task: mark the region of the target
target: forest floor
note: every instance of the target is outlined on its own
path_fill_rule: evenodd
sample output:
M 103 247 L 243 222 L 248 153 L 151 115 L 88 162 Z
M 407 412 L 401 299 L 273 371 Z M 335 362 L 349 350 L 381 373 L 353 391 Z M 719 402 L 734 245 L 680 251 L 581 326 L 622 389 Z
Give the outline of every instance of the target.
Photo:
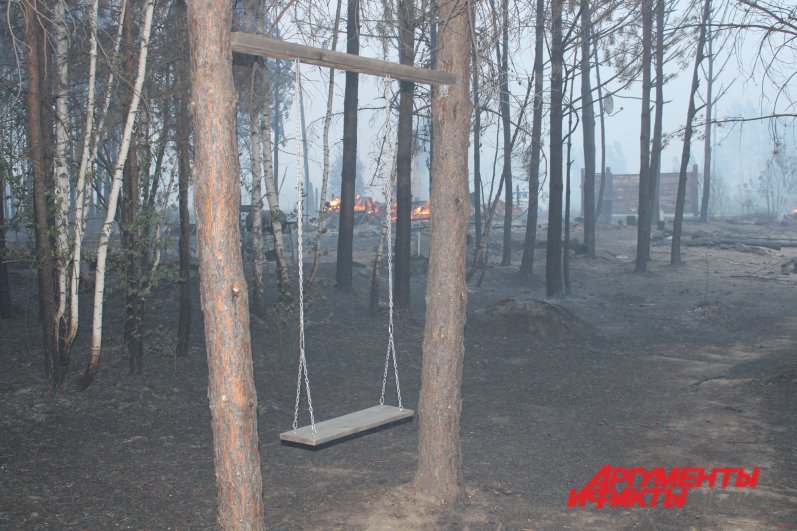
M 654 240 L 648 274 L 633 274 L 636 228 L 603 224 L 598 233 L 598 259 L 590 261 L 578 254 L 571 258 L 572 294 L 543 305 L 528 305 L 528 316 L 499 302 L 544 300 L 544 249 L 536 252 L 537 279 L 530 287 L 517 280 L 521 230 L 513 267 L 489 266 L 480 287 L 469 288 L 461 435 L 468 504 L 442 518 L 414 502 L 405 486 L 412 481 L 416 465 L 417 419 L 314 451 L 280 444 L 278 434 L 289 429 L 293 418 L 298 353 L 295 320 L 252 320 L 252 332 L 267 524 L 273 529 L 554 529 L 762 529 L 797 528 L 797 274 L 783 274 L 781 267 L 797 250 L 758 249 L 743 245 L 683 246 L 684 266 L 669 266 L 669 240 Z M 87 391 L 50 393 L 42 383 L 42 353 L 32 294 L 36 275 L 17 269 L 12 280 L 21 315 L 0 325 L 0 529 L 212 529 L 217 518 L 204 341 L 196 289 L 191 357 L 173 358 L 177 310 L 177 286 L 167 283 L 155 290 L 149 302 L 147 352 L 143 376 L 130 376 L 120 341 L 123 312 L 121 293 L 111 293 L 107 308 L 104 356 L 96 383 Z M 308 362 L 316 416 L 322 420 L 374 405 L 379 398 L 386 345 L 386 312 L 368 313 L 368 287 L 376 228 L 358 227 L 354 292 L 342 293 L 333 287 L 334 252 L 330 252 L 308 301 Z M 761 467 L 757 488 L 698 488 L 690 490 L 684 508 L 567 508 L 571 488 L 582 488 L 606 463 L 618 467 L 745 467 Z M 398 322 L 396 334 L 404 405 L 416 409 L 419 390 L 423 323 L 424 260 L 414 262 L 413 315 Z M 685 243 L 694 236 L 726 239 L 797 238 L 797 223 L 767 227 L 740 220 L 706 224 L 686 223 Z M 67 378 L 73 383 L 85 366 L 89 319 L 86 315 Z

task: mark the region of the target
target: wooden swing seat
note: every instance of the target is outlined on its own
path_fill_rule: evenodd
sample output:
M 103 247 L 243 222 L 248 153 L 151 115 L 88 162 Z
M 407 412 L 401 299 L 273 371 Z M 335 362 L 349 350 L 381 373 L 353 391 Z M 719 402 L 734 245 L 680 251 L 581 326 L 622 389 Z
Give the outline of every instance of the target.
M 379 405 L 320 422 L 315 424 L 316 433 L 312 433 L 312 426 L 308 425 L 281 433 L 279 438 L 283 441 L 290 442 L 313 447 L 325 444 L 351 435 L 405 419 L 413 416 L 415 411 L 386 405 Z

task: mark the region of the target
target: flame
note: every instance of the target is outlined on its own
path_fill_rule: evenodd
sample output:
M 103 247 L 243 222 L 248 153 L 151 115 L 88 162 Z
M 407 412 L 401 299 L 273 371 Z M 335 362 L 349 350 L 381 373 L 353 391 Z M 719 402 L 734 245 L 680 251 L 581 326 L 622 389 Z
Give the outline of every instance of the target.
M 415 207 L 411 212 L 411 220 L 428 220 L 430 217 L 431 208 L 430 207 L 430 201 L 428 200 L 422 204 Z

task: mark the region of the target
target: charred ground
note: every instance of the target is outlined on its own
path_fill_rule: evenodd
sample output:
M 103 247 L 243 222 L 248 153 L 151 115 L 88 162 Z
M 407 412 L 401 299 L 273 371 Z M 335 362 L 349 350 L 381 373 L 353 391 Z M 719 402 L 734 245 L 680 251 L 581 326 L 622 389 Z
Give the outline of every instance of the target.
M 470 288 L 463 395 L 462 438 L 470 504 L 441 521 L 424 511 L 402 486 L 412 480 L 415 466 L 416 420 L 313 452 L 279 444 L 277 435 L 292 422 L 297 363 L 294 320 L 289 311 L 252 324 L 267 521 L 272 528 L 530 528 L 750 528 L 797 527 L 797 357 L 797 307 L 794 303 L 797 275 L 781 268 L 797 251 L 750 245 L 768 238 L 797 240 L 797 225 L 770 227 L 740 221 L 688 226 L 684 252 L 685 266 L 669 266 L 669 240 L 654 241 L 648 274 L 633 275 L 634 227 L 601 226 L 598 260 L 572 256 L 572 295 L 547 305 L 525 303 L 545 296 L 542 281 L 526 287 L 515 276 L 516 267 L 489 267 L 481 286 Z M 0 355 L 5 363 L 0 379 L 0 528 L 214 528 L 216 499 L 202 323 L 196 319 L 190 358 L 173 358 L 177 287 L 166 282 L 154 293 L 147 315 L 150 333 L 143 376 L 130 376 L 119 344 L 123 315 L 121 294 L 112 294 L 106 315 L 107 339 L 98 381 L 86 392 L 51 393 L 41 382 L 40 329 L 33 304 L 14 319 L 0 321 Z M 328 256 L 308 306 L 308 360 L 316 414 L 324 419 L 373 405 L 378 400 L 386 345 L 386 314 L 369 314 L 367 292 L 376 231 L 358 228 L 354 291 L 342 294 L 332 286 L 334 256 Z M 761 467 L 761 476 L 756 490 L 695 489 L 684 509 L 566 509 L 570 489 L 582 486 L 606 463 L 631 467 Z M 403 398 L 409 407 L 417 406 L 423 324 L 423 260 L 418 260 L 414 274 L 412 315 L 402 317 L 396 329 Z M 73 382 L 82 371 L 87 344 L 77 344 L 68 379 Z M 30 270 L 15 270 L 16 298 L 36 282 Z M 536 333 L 531 323 L 549 318 L 548 334 Z M 542 271 L 544 252 L 539 250 L 536 269 Z

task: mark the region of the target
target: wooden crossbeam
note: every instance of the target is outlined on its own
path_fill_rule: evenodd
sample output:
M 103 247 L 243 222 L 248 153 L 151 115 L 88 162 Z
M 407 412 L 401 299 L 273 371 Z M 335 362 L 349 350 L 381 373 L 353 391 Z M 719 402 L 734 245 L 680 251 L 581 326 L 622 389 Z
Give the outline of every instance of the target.
M 449 85 L 455 83 L 455 77 L 452 73 L 414 67 L 371 58 L 292 43 L 263 36 L 238 32 L 232 32 L 232 47 L 234 52 L 245 54 L 289 60 L 299 60 L 300 62 L 342 70 L 355 72 L 430 85 Z
M 373 407 L 331 419 L 315 424 L 316 433 L 312 433 L 312 427 L 308 425 L 297 429 L 285 432 L 280 434 L 280 440 L 315 447 L 348 436 L 401 420 L 413 416 L 414 411 L 409 409 L 402 409 L 392 406 L 378 405 Z

